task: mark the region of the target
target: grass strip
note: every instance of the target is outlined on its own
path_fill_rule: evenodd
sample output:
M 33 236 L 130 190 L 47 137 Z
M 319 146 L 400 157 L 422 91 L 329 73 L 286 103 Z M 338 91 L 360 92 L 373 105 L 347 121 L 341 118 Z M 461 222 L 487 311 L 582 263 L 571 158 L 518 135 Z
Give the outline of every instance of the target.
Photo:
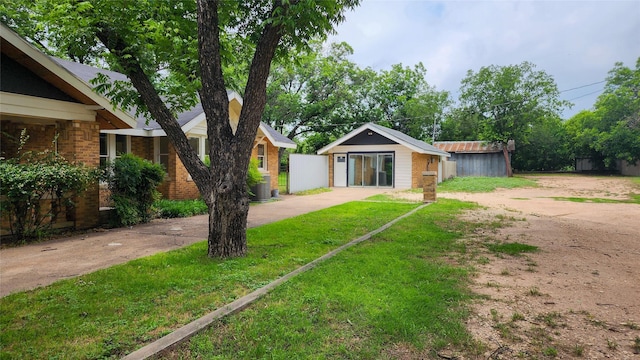
M 473 346 L 473 340 L 465 328 L 464 320 L 467 316 L 466 302 L 472 298 L 466 286 L 470 275 L 468 270 L 445 262 L 443 258 L 452 252 L 465 252 L 464 243 L 457 241 L 468 229 L 455 217 L 462 211 L 474 208 L 472 204 L 443 199 L 421 210 L 367 241 L 345 251 L 282 285 L 243 311 L 215 322 L 213 327 L 195 336 L 177 348 L 162 355 L 169 359 L 207 358 L 212 359 L 253 359 L 260 358 L 283 359 L 329 358 L 356 359 L 397 358 L 433 358 L 438 350 L 448 346 L 462 347 Z
M 205 241 L 178 250 L 158 254 L 71 279 L 60 281 L 46 287 L 10 295 L 0 299 L 0 359 L 30 359 L 53 358 L 77 359 L 96 358 L 119 358 L 222 306 L 259 288 L 279 277 L 345 243 L 366 233 L 415 208 L 417 204 L 354 202 L 247 230 L 249 252 L 247 257 L 222 261 L 207 258 Z
M 583 203 L 623 203 L 640 204 L 640 194 L 629 194 L 630 199 L 622 199 L 600 198 L 594 198 L 572 197 L 551 197 L 557 201 L 565 201 Z
M 473 193 L 492 192 L 499 188 L 509 189 L 521 187 L 534 187 L 538 184 L 533 180 L 515 176 L 513 177 L 456 177 L 438 184 L 437 190 L 440 192 L 469 192 Z
M 192 322 L 123 358 L 123 360 L 131 360 L 146 359 L 156 355 L 179 342 L 188 338 L 206 328 L 214 321 L 242 310 L 251 304 L 255 301 L 292 278 L 313 268 L 322 262 L 333 257 L 343 251 L 364 241 L 368 240 L 373 236 L 387 229 L 400 220 L 411 215 L 426 205 L 422 205 L 378 228 L 333 250 L 326 254 L 300 267 L 257 290 L 198 319 Z

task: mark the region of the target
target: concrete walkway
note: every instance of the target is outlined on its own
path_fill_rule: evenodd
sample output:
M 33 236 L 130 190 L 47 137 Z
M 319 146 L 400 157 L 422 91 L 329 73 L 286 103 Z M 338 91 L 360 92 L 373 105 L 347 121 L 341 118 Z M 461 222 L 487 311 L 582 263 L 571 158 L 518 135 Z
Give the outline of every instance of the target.
M 96 231 L 25 246 L 0 250 L 0 297 L 16 292 L 48 285 L 58 280 L 73 277 L 159 252 L 173 250 L 206 239 L 208 235 L 208 215 L 201 215 L 188 218 L 172 219 L 158 219 L 146 224 L 125 228 Z M 361 200 L 373 195 L 386 192 L 390 190 L 359 188 L 335 188 L 330 192 L 314 195 L 303 196 L 287 195 L 281 196 L 281 201 L 272 202 L 251 206 L 249 211 L 248 226 L 253 227 L 356 200 Z

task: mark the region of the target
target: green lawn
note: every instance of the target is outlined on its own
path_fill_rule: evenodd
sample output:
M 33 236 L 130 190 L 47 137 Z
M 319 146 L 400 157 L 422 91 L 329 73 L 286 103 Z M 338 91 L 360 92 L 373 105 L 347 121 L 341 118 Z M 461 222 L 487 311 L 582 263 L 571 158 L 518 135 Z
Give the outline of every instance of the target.
M 504 188 L 508 189 L 520 187 L 533 187 L 537 186 L 535 181 L 530 179 L 515 176 L 513 177 L 456 177 L 438 184 L 437 191 L 440 192 L 490 192 L 500 188 Z
M 0 359 L 53 359 L 118 358 L 225 304 L 254 290 L 347 242 L 362 235 L 415 208 L 417 204 L 396 203 L 353 202 L 248 230 L 249 254 L 243 258 L 222 261 L 206 258 L 206 243 L 202 242 L 174 251 L 158 254 L 71 279 L 57 282 L 49 286 L 31 291 L 13 294 L 0 299 Z
M 443 260 L 448 253 L 465 251 L 464 245 L 456 240 L 465 232 L 455 216 L 462 211 L 473 208 L 471 204 L 450 200 L 440 200 L 398 223 L 369 241 L 351 248 L 288 282 L 240 313 L 222 319 L 166 356 L 176 359 L 202 358 L 207 359 L 310 359 L 377 359 L 392 358 L 394 349 L 404 349 L 410 352 L 405 358 L 424 358 L 418 354 L 428 354 L 436 359 L 435 351 L 447 346 L 460 348 L 477 346 L 465 328 L 466 304 L 472 297 L 466 287 L 469 276 L 468 269 L 449 264 Z

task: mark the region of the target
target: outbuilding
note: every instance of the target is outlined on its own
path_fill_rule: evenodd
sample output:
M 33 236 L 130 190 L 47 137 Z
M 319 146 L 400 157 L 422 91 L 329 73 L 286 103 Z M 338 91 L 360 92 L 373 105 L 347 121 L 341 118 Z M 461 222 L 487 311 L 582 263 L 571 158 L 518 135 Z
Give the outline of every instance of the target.
M 329 158 L 329 187 L 347 187 L 414 188 L 422 187 L 422 171 L 437 171 L 438 182 L 442 182 L 442 162 L 451 155 L 425 142 L 411 137 L 401 132 L 377 124 L 367 123 L 321 149 L 317 153 L 321 155 L 327 154 Z
M 482 141 L 444 141 L 440 142 L 435 142 L 434 146 L 441 150 L 451 154 L 450 161 L 454 161 L 456 165 L 456 176 L 461 177 L 479 176 L 486 177 L 503 177 L 507 176 L 507 170 L 504 157 L 502 144 L 496 143 L 490 143 Z M 514 141 L 509 141 L 507 145 L 507 151 L 510 158 L 515 149 L 515 145 Z

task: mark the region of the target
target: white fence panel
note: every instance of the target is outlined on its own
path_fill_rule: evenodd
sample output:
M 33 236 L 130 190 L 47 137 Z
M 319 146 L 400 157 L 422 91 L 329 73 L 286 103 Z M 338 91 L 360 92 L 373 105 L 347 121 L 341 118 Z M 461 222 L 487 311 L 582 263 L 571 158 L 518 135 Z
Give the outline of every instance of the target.
M 320 155 L 290 154 L 289 159 L 289 192 L 293 193 L 306 190 L 329 186 L 329 169 L 328 156 Z

